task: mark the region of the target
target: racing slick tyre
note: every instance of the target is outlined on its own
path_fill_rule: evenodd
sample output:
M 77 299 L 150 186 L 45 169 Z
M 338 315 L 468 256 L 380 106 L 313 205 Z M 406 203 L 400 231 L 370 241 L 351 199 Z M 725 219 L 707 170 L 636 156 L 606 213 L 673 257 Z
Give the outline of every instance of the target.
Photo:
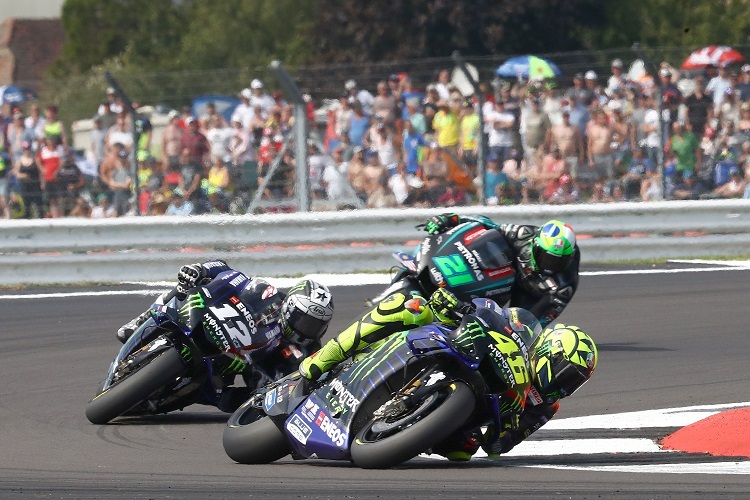
M 174 349 L 168 349 L 154 358 L 149 362 L 97 395 L 86 406 L 85 413 L 88 420 L 94 424 L 105 424 L 147 399 L 158 390 L 172 383 L 179 377 L 187 373 L 188 369 L 180 353 Z
M 270 417 L 250 405 L 248 401 L 232 414 L 228 421 L 223 434 L 223 444 L 225 452 L 231 459 L 243 464 L 261 464 L 274 462 L 290 453 L 289 445 L 286 437 Z
M 476 401 L 472 390 L 464 382 L 454 381 L 433 393 L 408 413 L 383 419 L 371 419 L 356 435 L 351 444 L 351 456 L 354 463 L 361 468 L 389 468 L 412 458 L 437 444 L 457 430 L 466 422 L 473 412 Z

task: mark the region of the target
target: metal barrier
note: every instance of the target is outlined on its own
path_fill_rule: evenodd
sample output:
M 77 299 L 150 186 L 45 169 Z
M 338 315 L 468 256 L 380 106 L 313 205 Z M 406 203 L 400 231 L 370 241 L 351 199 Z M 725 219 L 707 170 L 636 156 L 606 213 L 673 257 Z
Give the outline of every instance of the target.
M 387 210 L 244 216 L 152 217 L 98 220 L 66 219 L 0 222 L 0 284 L 172 279 L 177 267 L 183 263 L 215 257 L 225 258 L 234 266 L 256 275 L 292 275 L 321 272 L 385 271 L 395 263 L 390 256 L 393 250 L 411 248 L 424 236 L 414 226 L 447 209 Z M 584 263 L 663 258 L 740 255 L 750 253 L 750 201 L 743 200 L 603 204 L 555 206 L 545 205 L 501 207 L 463 207 L 454 210 L 463 215 L 482 213 L 497 222 L 540 224 L 552 218 L 564 220 L 577 230 Z

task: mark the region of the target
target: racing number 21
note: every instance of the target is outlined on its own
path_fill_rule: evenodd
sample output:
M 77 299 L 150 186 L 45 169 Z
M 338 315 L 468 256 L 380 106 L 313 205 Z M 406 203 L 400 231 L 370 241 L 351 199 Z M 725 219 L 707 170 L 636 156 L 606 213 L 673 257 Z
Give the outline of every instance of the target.
M 451 287 L 473 282 L 474 278 L 471 272 L 467 267 L 465 262 L 459 254 L 455 254 L 451 255 L 435 257 L 433 260 Z

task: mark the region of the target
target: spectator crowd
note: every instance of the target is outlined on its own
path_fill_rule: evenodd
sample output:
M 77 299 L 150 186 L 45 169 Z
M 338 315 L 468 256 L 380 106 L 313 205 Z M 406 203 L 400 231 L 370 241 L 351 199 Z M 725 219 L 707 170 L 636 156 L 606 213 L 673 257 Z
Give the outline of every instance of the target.
M 327 208 L 455 206 L 476 203 L 481 192 L 489 204 L 609 202 L 674 199 L 750 198 L 750 67 L 712 66 L 682 74 L 668 63 L 662 63 L 656 77 L 627 75 L 620 59 L 614 59 L 608 75 L 602 77 L 591 70 L 573 76 L 571 86 L 561 86 L 557 80 L 497 80 L 481 86 L 484 122 L 480 121 L 477 95 L 463 95 L 446 69 L 436 73 L 435 81 L 419 88 L 406 73 L 392 74 L 377 84 L 372 93 L 352 80 L 344 81 L 340 96 L 316 102 L 305 94 L 309 127 L 307 170 L 314 206 Z M 192 116 L 190 108 L 170 111 L 156 144 L 150 117 L 139 113 L 132 118 L 111 88 L 95 113 L 86 160 L 73 150 L 54 105 L 43 108 L 37 103 L 6 108 L 0 126 L 0 216 L 7 218 L 74 217 L 115 217 L 133 213 L 181 215 L 246 211 L 256 193 L 268 211 L 293 206 L 296 171 L 295 149 L 287 144 L 294 122 L 293 109 L 279 92 L 267 93 L 261 80 L 255 79 L 238 94 L 240 103 L 227 119 L 210 102 L 201 116 Z M 485 173 L 478 171 L 478 150 L 483 136 L 488 146 Z

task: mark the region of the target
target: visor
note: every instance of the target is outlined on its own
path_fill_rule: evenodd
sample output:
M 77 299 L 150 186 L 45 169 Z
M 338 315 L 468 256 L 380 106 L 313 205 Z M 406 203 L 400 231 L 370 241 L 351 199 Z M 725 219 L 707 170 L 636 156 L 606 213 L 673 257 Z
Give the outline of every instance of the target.
M 537 245 L 533 245 L 533 253 L 535 264 L 539 272 L 548 275 L 553 275 L 564 270 L 570 262 L 573 254 L 567 255 L 555 255 L 548 252 Z
M 566 359 L 562 356 L 556 356 L 552 361 L 551 371 L 552 369 L 553 379 L 550 383 L 546 392 L 557 391 L 560 397 L 565 397 L 571 395 L 585 383 L 588 379 L 587 375 L 582 368 Z
M 295 308 L 291 313 L 287 321 L 287 325 L 296 333 L 301 337 L 318 340 L 325 333 L 328 323 L 325 321 L 308 315 Z

